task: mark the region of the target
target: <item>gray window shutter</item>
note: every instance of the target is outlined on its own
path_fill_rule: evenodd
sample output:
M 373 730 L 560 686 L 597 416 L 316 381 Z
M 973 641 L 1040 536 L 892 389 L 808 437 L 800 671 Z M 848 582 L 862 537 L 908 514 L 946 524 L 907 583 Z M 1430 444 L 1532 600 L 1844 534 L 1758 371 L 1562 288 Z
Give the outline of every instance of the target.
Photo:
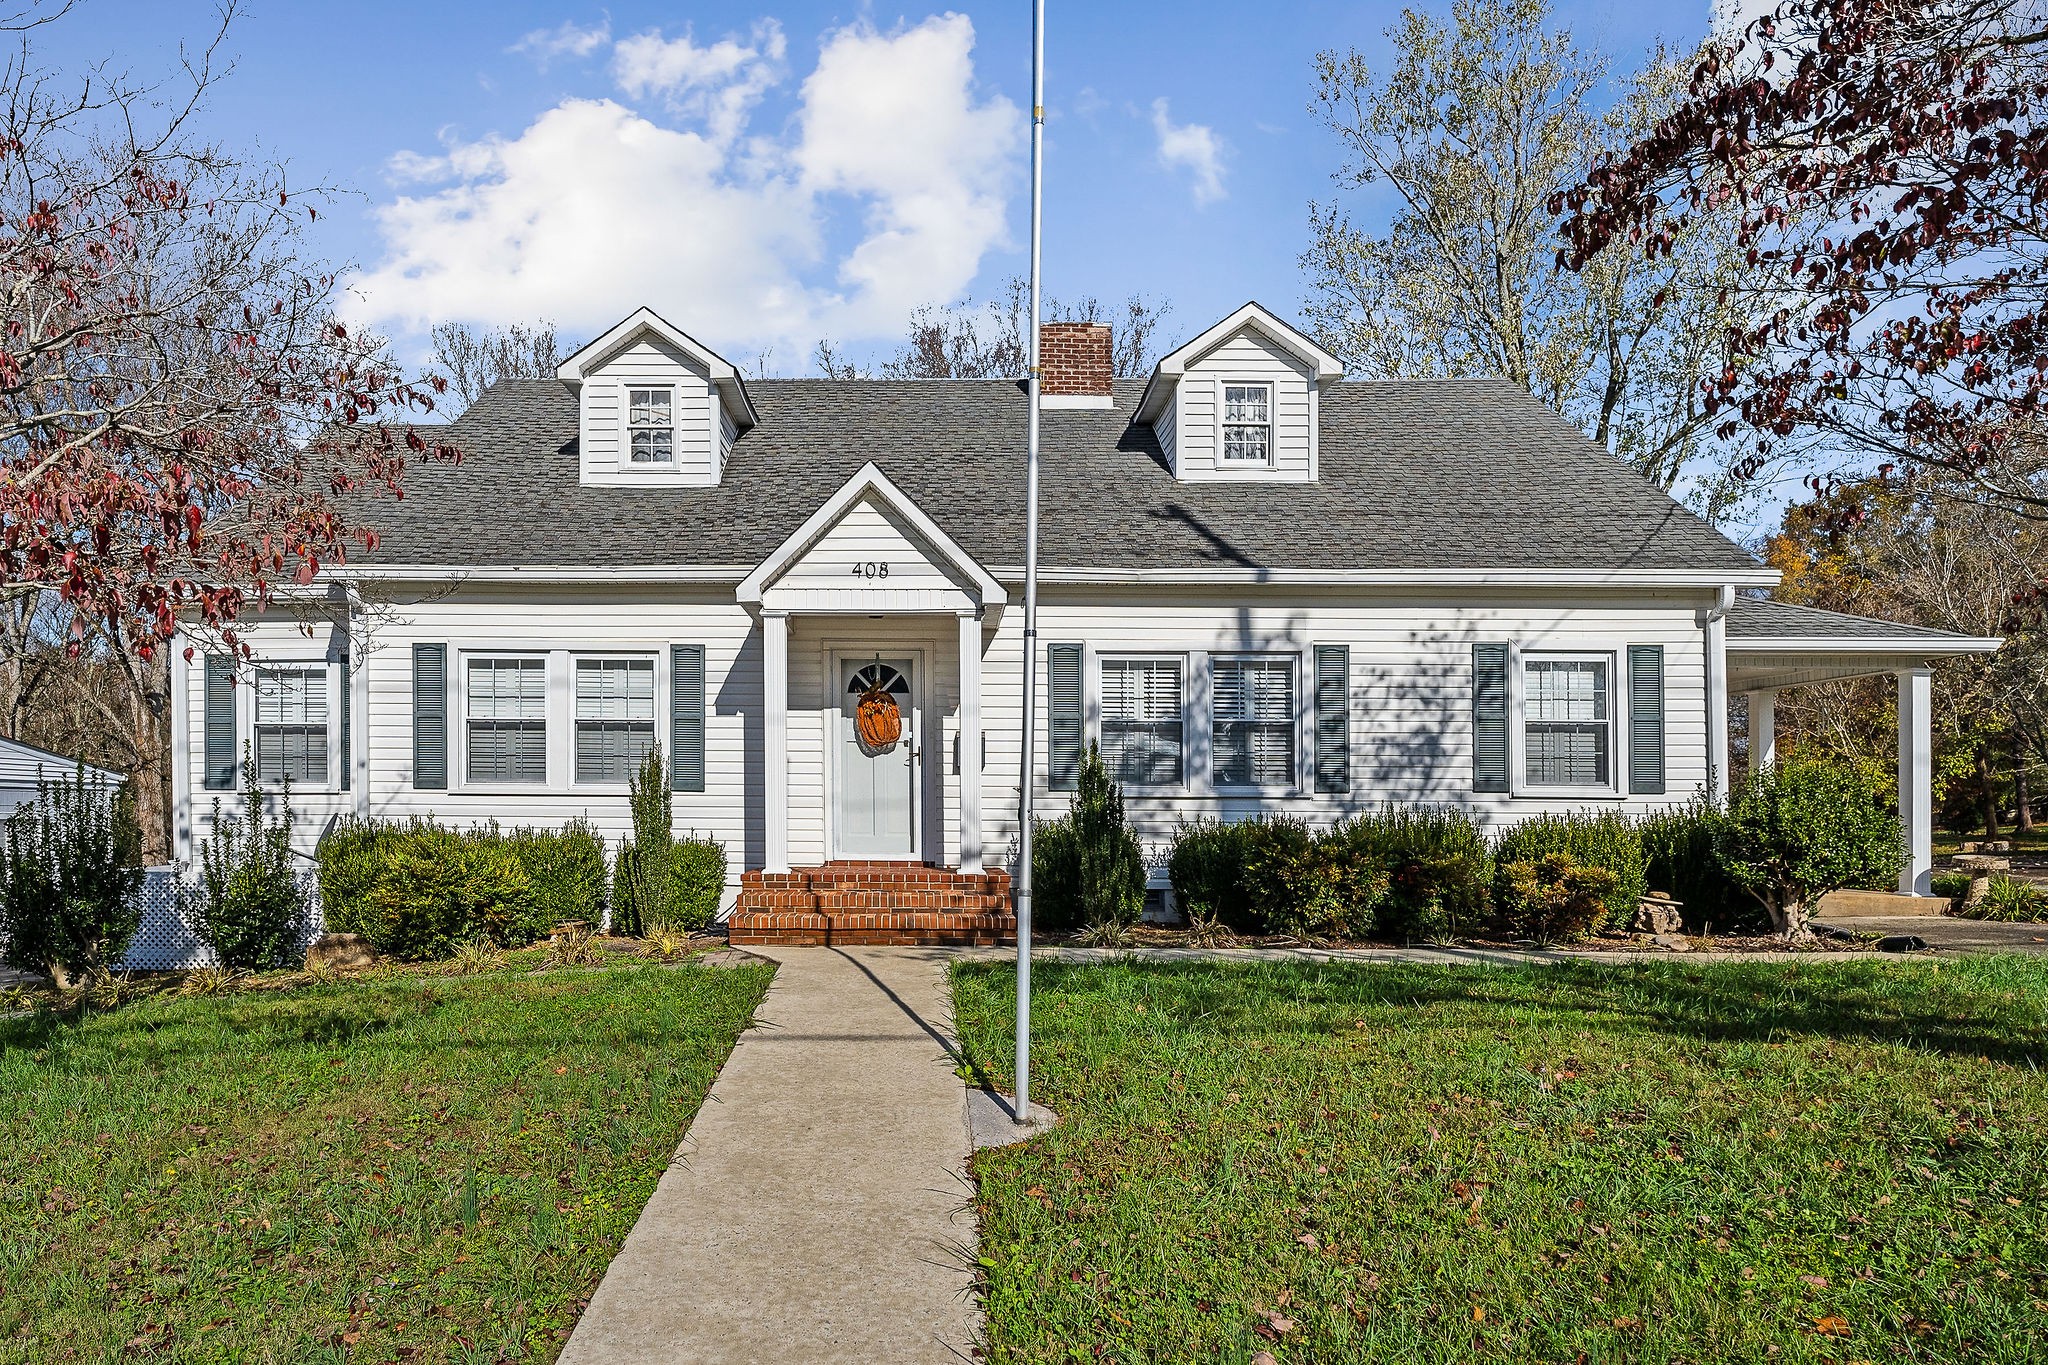
M 204 659 L 204 790 L 231 791 L 235 789 L 237 760 L 233 666 L 231 658 L 220 654 L 207 654 Z
M 1473 646 L 1474 791 L 1480 793 L 1505 793 L 1510 792 L 1508 727 L 1509 723 L 1509 647 L 1502 643 L 1478 643 Z
M 351 665 L 345 654 L 337 662 L 339 696 L 338 701 L 340 758 L 339 791 L 351 790 L 352 758 L 351 734 L 352 709 Z
M 1048 757 L 1048 786 L 1053 791 L 1071 791 L 1076 789 L 1083 748 L 1082 666 L 1083 648 L 1080 644 L 1053 644 L 1047 646 L 1049 752 Z
M 1319 793 L 1345 793 L 1350 791 L 1348 736 L 1348 646 L 1317 646 L 1314 651 L 1315 671 L 1315 790 Z
M 1629 646 L 1629 791 L 1639 795 L 1660 795 L 1666 792 L 1663 647 L 1656 645 Z
M 443 644 L 414 644 L 413 649 L 413 788 L 424 790 L 446 790 L 448 786 L 447 703 L 447 646 Z
M 672 645 L 671 650 L 671 741 L 670 768 L 672 789 L 677 792 L 700 793 L 705 790 L 705 650 L 703 645 Z

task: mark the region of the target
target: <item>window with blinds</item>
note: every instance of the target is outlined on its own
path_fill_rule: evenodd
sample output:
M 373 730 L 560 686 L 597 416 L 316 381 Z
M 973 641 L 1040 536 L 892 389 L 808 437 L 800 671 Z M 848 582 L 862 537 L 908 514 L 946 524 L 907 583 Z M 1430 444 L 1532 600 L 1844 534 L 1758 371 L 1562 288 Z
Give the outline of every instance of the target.
M 1101 757 L 1112 778 L 1120 784 L 1143 786 L 1180 785 L 1184 780 L 1183 661 L 1173 658 L 1102 658 L 1100 666 Z
M 465 684 L 467 754 L 466 765 L 467 780 L 474 783 L 545 783 L 547 776 L 546 751 L 546 661 L 541 658 L 473 658 L 467 661 Z
M 1296 780 L 1296 704 L 1294 659 L 1287 657 L 1216 657 L 1211 664 L 1213 781 L 1220 786 L 1292 787 Z
M 662 389 L 630 389 L 628 395 L 630 447 L 631 463 L 672 463 L 674 456 L 673 445 L 674 431 L 672 390 Z
M 1271 462 L 1271 423 L 1272 386 L 1264 383 L 1242 384 L 1223 384 L 1223 461 L 1232 464 L 1267 464 Z
M 626 783 L 637 770 L 654 744 L 655 702 L 655 671 L 653 659 L 578 659 L 575 672 L 575 772 L 578 783 Z
M 328 675 L 325 666 L 299 668 L 260 669 L 256 671 L 254 746 L 258 780 L 267 784 L 287 781 L 303 785 L 324 785 L 328 780 Z
M 1612 712 L 1608 661 L 1604 658 L 1524 657 L 1524 728 L 1525 780 L 1530 786 L 1611 787 Z

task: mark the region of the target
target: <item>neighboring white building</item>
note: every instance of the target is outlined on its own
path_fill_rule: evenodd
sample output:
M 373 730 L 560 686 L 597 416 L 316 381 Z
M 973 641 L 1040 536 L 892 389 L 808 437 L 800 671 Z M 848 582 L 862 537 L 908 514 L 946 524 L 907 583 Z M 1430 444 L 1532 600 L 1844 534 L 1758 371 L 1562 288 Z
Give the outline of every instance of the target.
M 380 548 L 337 574 L 329 591 L 246 625 L 254 666 L 173 658 L 179 854 L 186 856 L 247 749 L 270 781 L 289 774 L 307 844 L 339 813 L 546 825 L 586 815 L 612 836 L 629 828 L 625 775 L 655 740 L 673 757 L 677 825 L 724 841 L 744 911 L 816 914 L 854 907 L 858 885 L 927 909 L 996 912 L 1018 810 L 1024 399 L 1019 381 L 754 380 L 645 309 L 566 361 L 557 380 L 499 383 L 446 431 L 465 459 L 409 471 L 404 499 L 374 508 Z M 1728 697 L 1833 677 L 1895 672 L 1901 679 L 1902 786 L 1915 849 L 1907 890 L 1928 890 L 1927 666 L 1933 659 L 1997 645 L 1744 597 L 1778 576 L 1502 379 L 1345 383 L 1336 358 L 1258 305 L 1247 305 L 1163 359 L 1146 382 L 1110 381 L 1107 328 L 1047 328 L 1036 811 L 1058 813 L 1085 745 L 1101 744 L 1143 837 L 1162 842 L 1181 818 L 1286 810 L 1323 823 L 1384 800 L 1459 803 L 1492 824 L 1575 806 L 1646 810 L 1726 787 Z M 901 738 L 878 746 L 856 732 L 856 703 L 886 695 L 902 714 Z
M 47 781 L 53 782 L 72 778 L 78 771 L 79 761 L 17 741 L 0 738 L 0 819 L 10 815 L 19 807 L 36 800 L 40 783 Z M 84 771 L 94 783 L 117 785 L 125 779 L 119 773 L 86 764 Z

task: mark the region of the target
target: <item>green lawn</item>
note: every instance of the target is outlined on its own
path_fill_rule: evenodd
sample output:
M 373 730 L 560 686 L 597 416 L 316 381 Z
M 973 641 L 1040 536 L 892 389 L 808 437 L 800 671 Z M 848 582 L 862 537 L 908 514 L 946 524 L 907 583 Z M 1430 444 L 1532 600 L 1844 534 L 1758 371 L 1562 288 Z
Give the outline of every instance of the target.
M 277 992 L 153 998 L 103 1014 L 0 1022 L 0 1361 L 548 1361 L 631 1224 L 767 985 L 770 969 L 643 965 L 455 978 L 404 974 Z
M 1850 1362 L 2048 1360 L 2048 961 L 1977 957 L 1956 963 L 1600 964 L 1509 969 L 1288 965 L 1040 965 L 1035 971 L 1035 1097 L 1063 1114 L 1062 1126 L 1037 1142 L 977 1155 L 990 1352 L 996 1361 L 1314 1361 Z M 1010 1083 L 1014 977 L 1005 966 L 956 967 L 956 1003 L 969 1058 L 989 1079 Z

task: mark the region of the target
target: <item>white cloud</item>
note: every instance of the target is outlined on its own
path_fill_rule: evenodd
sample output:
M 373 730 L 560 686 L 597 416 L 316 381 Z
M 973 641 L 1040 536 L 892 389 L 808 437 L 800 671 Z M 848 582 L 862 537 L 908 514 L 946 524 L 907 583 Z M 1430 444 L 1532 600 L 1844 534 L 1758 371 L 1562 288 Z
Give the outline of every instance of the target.
M 610 41 L 610 24 L 608 15 L 591 27 L 580 27 L 571 19 L 552 29 L 536 29 L 524 35 L 507 50 L 529 56 L 544 70 L 553 59 L 564 57 L 586 58 Z
M 659 94 L 672 112 L 705 121 L 715 139 L 728 142 L 742 129 L 753 107 L 768 90 L 781 82 L 787 43 L 781 27 L 773 18 L 756 23 L 747 43 L 731 35 L 704 48 L 696 45 L 689 30 L 677 39 L 665 39 L 657 29 L 619 41 L 613 52 L 612 72 L 623 93 L 637 99 Z
M 1192 176 L 1191 192 L 1196 204 L 1208 204 L 1226 196 L 1223 180 L 1223 145 L 1210 126 L 1198 124 L 1174 124 L 1170 119 L 1168 99 L 1160 97 L 1152 103 L 1152 122 L 1157 141 L 1157 156 L 1160 166 L 1169 171 L 1184 169 Z
M 615 76 L 643 95 L 661 95 L 678 119 L 662 121 L 610 99 L 570 99 L 545 112 L 517 136 L 445 142 L 439 156 L 403 152 L 390 163 L 394 175 L 445 183 L 377 209 L 384 259 L 353 283 L 348 310 L 361 323 L 416 336 L 439 320 L 497 325 L 549 317 L 571 335 L 593 333 L 644 303 L 733 353 L 775 345 L 803 355 L 820 335 L 845 340 L 895 335 L 916 305 L 963 293 L 989 251 L 1007 242 L 1006 206 L 1016 181 L 1024 120 L 1012 102 L 975 91 L 972 22 L 951 14 L 885 34 L 863 22 L 825 34 L 817 66 L 798 91 L 796 117 L 775 134 L 745 135 L 756 94 L 738 101 L 784 54 L 780 30 L 771 24 L 709 46 L 651 36 L 616 45 Z

